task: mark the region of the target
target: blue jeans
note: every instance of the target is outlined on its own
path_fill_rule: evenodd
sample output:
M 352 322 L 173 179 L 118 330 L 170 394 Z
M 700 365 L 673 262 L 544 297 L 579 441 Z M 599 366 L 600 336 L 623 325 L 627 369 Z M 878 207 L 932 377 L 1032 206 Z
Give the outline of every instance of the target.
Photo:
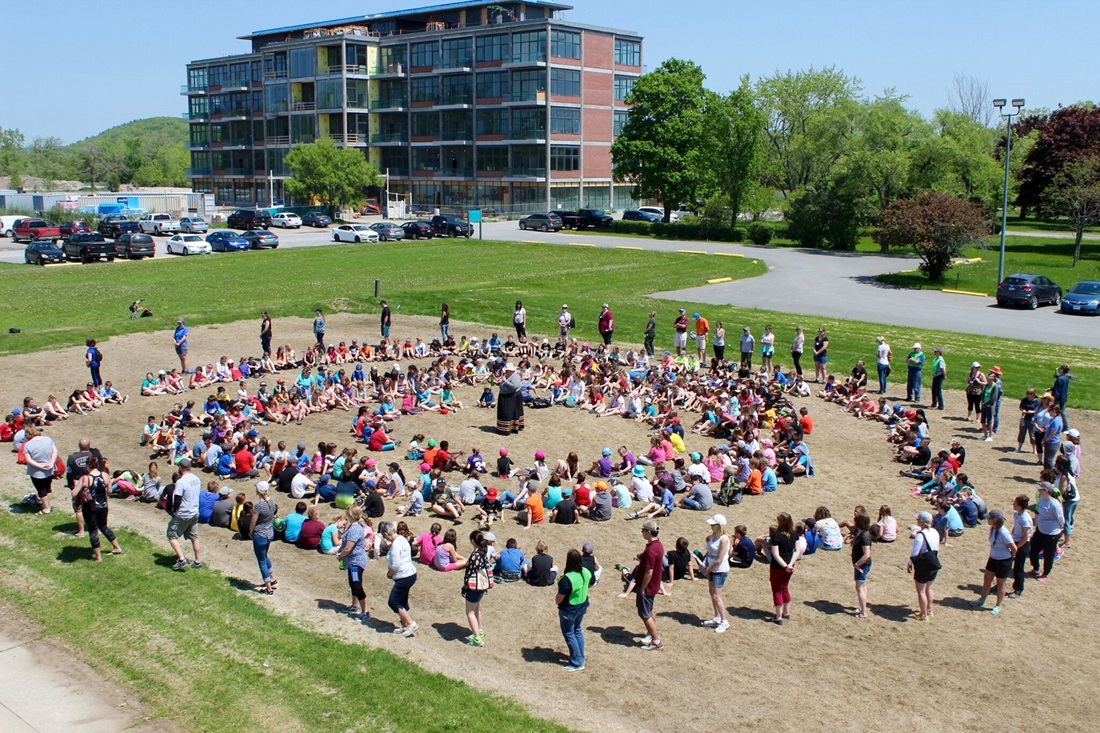
M 443 343 L 446 341 L 449 334 L 449 323 L 440 323 L 440 329 Z
M 569 665 L 575 667 L 583 667 L 585 663 L 585 643 L 582 625 L 589 604 L 586 602 L 577 606 L 567 606 L 559 607 L 559 617 L 560 627 L 565 641 L 569 650 Z
M 890 368 L 888 364 L 877 364 L 877 371 L 879 383 L 879 394 L 885 394 L 887 386 L 887 370 Z
M 914 370 L 910 369 L 908 373 L 907 386 L 907 401 L 915 402 L 919 402 L 921 398 L 922 378 L 922 372 L 919 370 Z
M 263 582 L 269 582 L 271 578 L 273 567 L 268 555 L 269 547 L 271 543 L 270 539 L 254 536 L 253 539 L 253 547 Z
M 1079 500 L 1065 501 L 1063 505 L 1064 513 L 1064 533 L 1067 538 L 1070 538 L 1074 525 L 1074 518 L 1077 507 L 1079 503 Z

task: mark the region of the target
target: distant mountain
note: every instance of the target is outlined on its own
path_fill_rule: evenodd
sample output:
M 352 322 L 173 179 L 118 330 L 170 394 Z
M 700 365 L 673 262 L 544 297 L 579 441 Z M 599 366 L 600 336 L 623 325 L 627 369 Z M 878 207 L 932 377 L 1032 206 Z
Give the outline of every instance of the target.
M 156 138 L 170 144 L 177 144 L 181 150 L 188 139 L 188 123 L 177 117 L 162 116 L 136 120 L 110 128 L 93 136 L 67 146 L 73 148 L 93 143 L 106 147 L 123 147 L 128 140 L 136 139 Z

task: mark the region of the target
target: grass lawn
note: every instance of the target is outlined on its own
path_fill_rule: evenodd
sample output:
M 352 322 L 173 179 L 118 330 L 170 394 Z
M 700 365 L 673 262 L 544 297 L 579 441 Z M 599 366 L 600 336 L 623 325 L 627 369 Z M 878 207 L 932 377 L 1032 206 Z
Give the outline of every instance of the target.
M 1007 231 L 1011 234 L 1012 230 L 1025 231 L 1038 231 L 1055 232 L 1071 235 L 1075 232 L 1068 220 L 1061 218 L 1049 221 L 1034 219 L 1022 219 L 1017 216 L 1008 216 L 1007 221 Z M 1100 233 L 1100 226 L 1087 226 L 1084 231 L 1088 233 Z
M 0 597 L 42 625 L 46 637 L 61 639 L 102 672 L 124 679 L 158 716 L 177 720 L 184 729 L 202 731 L 341 731 L 566 731 L 562 726 L 530 716 L 520 705 L 424 670 L 388 652 L 346 642 L 301 629 L 234 589 L 229 578 L 214 570 L 171 572 L 172 553 L 129 531 L 118 532 L 126 554 L 92 565 L 86 540 L 60 540 L 44 528 L 42 518 L 0 511 Z M 492 712 L 471 715 L 472 710 Z
M 1077 280 L 1100 280 L 1100 242 L 1085 240 L 1082 244 L 1081 258 L 1076 268 L 1072 267 L 1073 241 L 1069 239 L 1048 239 L 1008 235 L 1006 239 L 1005 275 L 1021 272 L 1047 275 L 1067 292 Z M 930 283 L 920 272 L 902 272 L 879 276 L 881 282 L 913 289 L 940 289 L 947 288 L 984 293 L 991 296 L 996 292 L 999 251 L 999 239 L 991 238 L 987 247 L 970 247 L 965 249 L 962 256 L 968 258 L 981 257 L 982 262 L 952 267 L 942 283 Z
M 312 309 L 377 314 L 380 308 L 373 296 L 373 279 L 382 279 L 382 295 L 394 309 L 395 335 L 401 335 L 401 312 L 435 316 L 445 300 L 454 320 L 497 325 L 507 331 L 516 298 L 525 301 L 531 334 L 556 334 L 556 316 L 565 301 L 578 320 L 577 337 L 594 340 L 600 303 L 611 302 L 616 316 L 616 342 L 640 344 L 648 311 L 658 312 L 658 344 L 669 346 L 675 303 L 649 298 L 646 293 L 704 285 L 709 278 L 742 278 L 764 273 L 764 265 L 752 259 L 550 245 L 471 241 L 430 240 L 381 246 L 347 245 L 96 265 L 49 268 L 14 266 L 0 268 L 10 291 L 21 295 L 0 305 L 0 354 L 82 344 L 87 335 L 101 339 L 112 334 L 171 329 L 178 314 L 195 324 L 225 323 L 248 318 L 257 321 L 261 308 L 274 316 L 312 317 Z M 1057 365 L 1068 361 L 1077 375 L 1070 406 L 1100 410 L 1100 351 L 1090 349 L 804 316 L 793 313 L 704 305 L 695 306 L 713 323 L 722 319 L 732 339 L 745 323 L 758 334 L 770 323 L 779 335 L 780 364 L 795 326 L 803 325 L 811 335 L 817 326 L 826 325 L 831 335 L 830 362 L 845 373 L 857 358 L 873 359 L 876 334 L 885 333 L 898 351 L 913 341 L 944 346 L 949 366 L 948 388 L 961 388 L 966 365 L 975 360 L 1001 365 L 1010 399 L 1028 387 L 1049 388 Z M 158 317 L 131 321 L 126 306 L 140 296 Z M 358 337 L 377 338 L 376 317 L 370 316 Z M 171 341 L 161 332 L 151 346 L 170 353 Z M 1047 247 L 1041 240 L 1027 240 L 1020 247 Z M 6 334 L 11 325 L 24 329 L 22 334 Z M 241 351 L 254 351 L 258 344 L 247 344 Z

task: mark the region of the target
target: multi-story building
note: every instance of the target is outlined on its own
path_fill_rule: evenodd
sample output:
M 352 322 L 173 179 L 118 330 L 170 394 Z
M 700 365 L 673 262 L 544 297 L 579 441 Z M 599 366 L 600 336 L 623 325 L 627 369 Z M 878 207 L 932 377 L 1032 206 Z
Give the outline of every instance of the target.
M 240 38 L 251 43 L 251 53 L 191 62 L 182 92 L 188 99 L 190 177 L 195 192 L 213 193 L 219 205 L 262 205 L 283 198 L 282 181 L 289 175 L 284 160 L 293 145 L 325 138 L 358 150 L 387 177 L 390 193 L 410 193 L 413 205 L 512 211 L 579 207 L 626 208 L 631 205 L 631 186 L 612 182 L 611 143 L 627 117 L 625 99 L 642 70 L 642 38 L 635 33 L 571 22 L 564 17 L 572 6 L 541 0 L 462 2 L 258 31 Z

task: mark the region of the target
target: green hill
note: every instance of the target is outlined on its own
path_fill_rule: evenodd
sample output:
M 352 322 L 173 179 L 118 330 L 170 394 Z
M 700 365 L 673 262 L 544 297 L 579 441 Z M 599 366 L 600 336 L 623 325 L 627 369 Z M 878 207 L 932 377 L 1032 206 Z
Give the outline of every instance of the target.
M 67 146 L 73 148 L 90 144 L 96 144 L 108 147 L 123 147 L 127 141 L 135 138 L 140 139 L 161 140 L 167 143 L 176 144 L 181 148 L 188 138 L 188 123 L 177 117 L 162 116 L 136 120 L 110 128 L 93 136 Z

